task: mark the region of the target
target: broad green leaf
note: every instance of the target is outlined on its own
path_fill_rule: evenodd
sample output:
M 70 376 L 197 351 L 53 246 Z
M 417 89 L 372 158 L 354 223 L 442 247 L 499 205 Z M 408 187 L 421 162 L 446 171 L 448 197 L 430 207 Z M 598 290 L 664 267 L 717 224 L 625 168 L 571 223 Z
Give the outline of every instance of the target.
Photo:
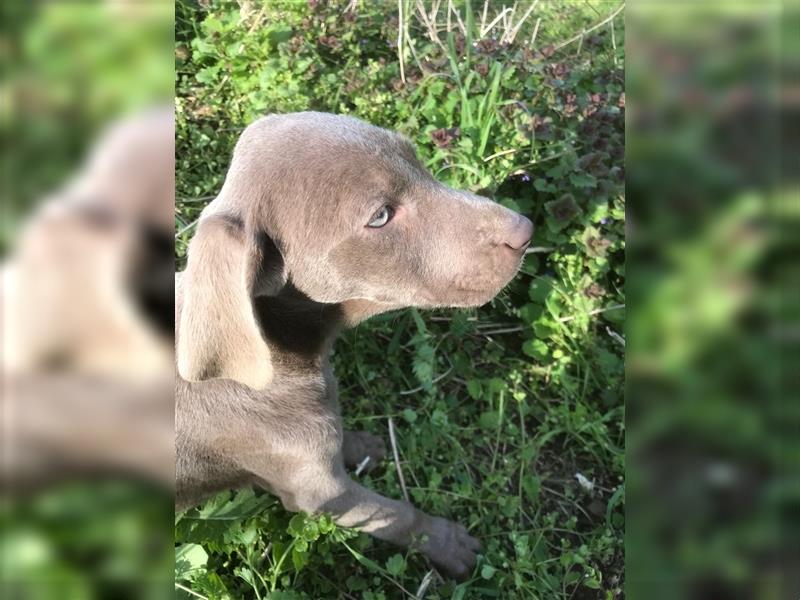
M 402 555 L 398 554 L 395 554 L 386 561 L 386 568 L 389 573 L 396 577 L 400 576 L 404 572 L 406 568 L 406 562 Z
M 187 580 L 192 578 L 195 574 L 206 566 L 208 559 L 208 555 L 204 548 L 198 544 L 184 544 L 177 547 L 175 551 L 175 580 Z

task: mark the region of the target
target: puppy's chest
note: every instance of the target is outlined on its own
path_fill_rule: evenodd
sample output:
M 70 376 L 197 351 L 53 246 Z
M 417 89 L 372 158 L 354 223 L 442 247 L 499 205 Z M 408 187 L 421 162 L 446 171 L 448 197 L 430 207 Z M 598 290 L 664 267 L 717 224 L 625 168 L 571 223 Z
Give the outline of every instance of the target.
M 322 378 L 326 405 L 338 416 L 340 415 L 340 411 L 337 380 L 333 371 L 332 367 L 328 361 L 323 362 L 322 374 Z
M 299 372 L 295 371 L 277 372 L 275 385 L 269 390 L 270 404 L 273 408 L 279 405 L 289 404 L 293 410 L 303 410 L 311 414 L 330 417 L 339 415 L 338 384 L 328 360 L 319 363 L 312 368 L 307 368 Z

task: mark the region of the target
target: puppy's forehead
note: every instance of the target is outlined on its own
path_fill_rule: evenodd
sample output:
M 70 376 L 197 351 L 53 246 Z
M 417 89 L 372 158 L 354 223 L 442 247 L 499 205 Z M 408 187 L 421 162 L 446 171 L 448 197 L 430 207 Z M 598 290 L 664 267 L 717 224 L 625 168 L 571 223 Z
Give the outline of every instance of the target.
M 366 158 L 381 159 L 390 163 L 397 161 L 415 161 L 415 149 L 409 140 L 394 132 L 377 127 L 352 117 L 313 112 L 304 112 L 285 115 L 270 115 L 253 124 L 244 137 L 256 138 L 251 141 L 256 145 L 267 144 L 274 154 L 293 157 L 297 160 L 312 160 L 329 165 L 343 164 L 352 160 L 362 160 Z
M 268 116 L 250 125 L 240 139 L 229 174 L 231 189 L 246 191 L 247 202 L 252 213 L 264 213 L 259 220 L 281 223 L 327 219 L 331 225 L 359 220 L 379 203 L 396 201 L 404 191 L 415 188 L 415 183 L 428 183 L 430 176 L 417 158 L 413 145 L 401 135 L 374 126 L 354 118 L 323 113 L 295 113 Z M 299 209 L 310 205 L 328 207 L 327 211 Z M 237 198 L 237 193 L 225 197 Z

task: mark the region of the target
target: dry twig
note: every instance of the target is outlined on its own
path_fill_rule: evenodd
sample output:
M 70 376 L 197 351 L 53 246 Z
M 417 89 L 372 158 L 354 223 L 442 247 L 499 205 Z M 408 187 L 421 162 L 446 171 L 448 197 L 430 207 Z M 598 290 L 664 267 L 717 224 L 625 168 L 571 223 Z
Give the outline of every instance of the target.
M 389 429 L 390 443 L 392 448 L 395 465 L 403 495 L 406 501 L 410 503 L 409 495 L 406 486 L 399 458 L 399 454 L 397 448 L 393 418 L 389 417 L 388 421 Z
M 587 34 L 605 25 L 610 22 L 625 9 L 625 3 L 623 2 L 616 10 L 603 20 L 588 28 L 583 30 L 578 34 L 558 44 L 554 45 L 553 49 L 556 51 L 570 44 L 583 38 Z
M 400 74 L 402 83 L 405 84 L 406 82 L 405 78 L 404 65 L 403 40 L 403 35 L 405 30 L 404 23 L 403 0 L 398 0 L 398 7 L 399 15 L 398 30 L 397 49 L 400 66 Z
M 433 579 L 435 571 L 432 569 L 430 569 L 423 578 L 419 586 L 415 595 L 415 600 L 423 600 L 425 594 Z

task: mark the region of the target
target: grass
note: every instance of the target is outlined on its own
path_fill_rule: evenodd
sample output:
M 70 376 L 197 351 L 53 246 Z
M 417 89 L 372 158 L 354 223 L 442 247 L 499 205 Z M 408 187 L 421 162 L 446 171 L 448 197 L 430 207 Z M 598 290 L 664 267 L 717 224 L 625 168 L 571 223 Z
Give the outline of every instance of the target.
M 460 586 L 432 575 L 426 559 L 334 525 L 328 518 L 288 514 L 273 497 L 257 489 L 226 492 L 176 518 L 176 591 L 181 597 L 246 598 L 614 598 L 623 588 L 624 472 L 623 323 L 624 315 L 624 198 L 622 181 L 624 28 L 621 17 L 556 50 L 558 45 L 609 16 L 618 7 L 605 3 L 544 3 L 523 21 L 513 44 L 497 43 L 507 29 L 479 30 L 503 9 L 489 6 L 489 19 L 482 20 L 483 6 L 456 3 L 463 25 L 433 41 L 411 3 L 405 3 L 402 23 L 394 6 L 375 4 L 346 13 L 346 3 L 271 3 L 249 9 L 216 1 L 199 5 L 182 1 L 177 6 L 176 54 L 178 79 L 176 246 L 180 262 L 199 212 L 219 188 L 238 132 L 264 113 L 311 109 L 350 114 L 409 135 L 429 169 L 449 185 L 486 194 L 534 219 L 538 232 L 518 278 L 489 305 L 472 311 L 405 311 L 377 317 L 343 335 L 335 346 L 334 360 L 346 428 L 369 430 L 388 439 L 389 418 L 394 424 L 397 454 L 411 501 L 424 511 L 458 520 L 483 542 L 484 550 L 472 579 Z M 404 495 L 392 458 L 362 478 L 366 486 L 395 499 Z

